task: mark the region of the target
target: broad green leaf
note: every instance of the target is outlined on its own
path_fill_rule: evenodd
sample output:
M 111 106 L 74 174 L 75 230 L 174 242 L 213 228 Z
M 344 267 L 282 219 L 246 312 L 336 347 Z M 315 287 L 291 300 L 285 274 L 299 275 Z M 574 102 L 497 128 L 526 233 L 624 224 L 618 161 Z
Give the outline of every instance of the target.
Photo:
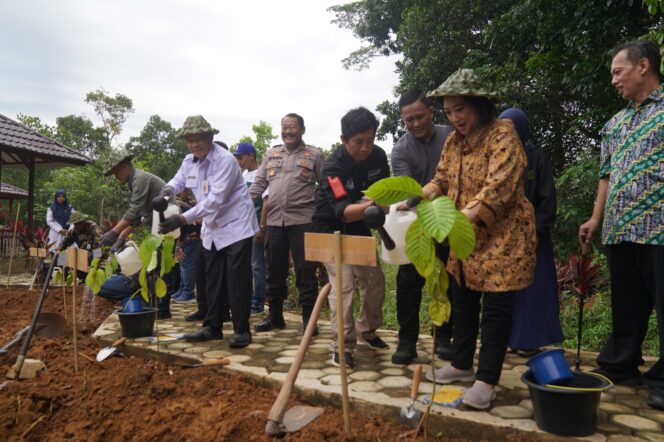
M 445 196 L 441 196 L 433 201 L 424 200 L 420 202 L 416 208 L 418 219 L 430 236 L 440 243 L 444 241 L 454 224 L 455 220 L 456 209 L 451 199 Z
M 155 293 L 158 298 L 163 298 L 167 293 L 167 287 L 165 281 L 160 277 L 158 277 L 155 282 Z
M 155 252 L 153 252 L 151 259 L 147 267 L 147 271 L 149 272 L 154 270 L 157 266 L 157 253 Z
M 90 267 L 94 267 L 94 268 L 98 267 L 98 266 L 100 259 L 101 258 L 94 258 L 91 262 Z
M 404 176 L 394 177 L 385 178 L 371 185 L 364 193 L 369 198 L 377 204 L 382 205 L 389 205 L 406 200 L 412 197 L 419 196 L 423 196 L 421 186 L 417 181 L 410 177 Z
M 147 290 L 148 285 L 147 276 L 147 272 L 146 268 L 144 268 L 140 270 L 139 277 L 139 284 L 141 288 L 146 288 Z
M 457 212 L 454 225 L 448 235 L 449 243 L 451 250 L 455 252 L 457 258 L 463 260 L 469 256 L 473 251 L 475 247 L 475 232 L 469 219 L 462 212 Z
M 162 243 L 161 264 L 160 276 L 164 276 L 166 274 L 170 272 L 175 265 L 174 248 L 175 241 L 173 237 L 165 236 Z
M 432 299 L 429 306 L 429 315 L 432 321 L 436 326 L 441 326 L 450 319 L 451 313 L 451 306 L 448 299 L 442 300 Z
M 426 278 L 433 270 L 435 262 L 435 253 L 434 244 L 432 239 L 422 226 L 419 220 L 415 220 L 409 228 L 406 234 L 406 254 L 413 264 L 420 275 Z
M 109 262 L 111 261 L 107 261 L 104 268 L 105 275 L 106 279 L 110 278 L 112 276 L 113 272 L 112 264 Z
M 436 295 L 437 296 L 439 280 L 439 274 L 443 265 L 441 261 L 437 257 L 434 262 L 433 269 L 431 273 L 426 277 L 424 289 L 433 299 Z
M 139 250 L 139 256 L 142 263 L 144 267 L 148 266 L 152 258 L 153 252 L 155 252 L 161 243 L 162 241 L 161 237 L 155 235 L 149 234 L 145 238 L 141 243 Z
M 74 271 L 70 271 L 67 275 L 65 282 L 66 286 L 70 287 L 73 286 Z M 94 285 L 94 278 L 93 280 L 92 279 Z M 94 272 L 92 272 L 93 274 L 94 276 Z
M 112 272 L 116 272 L 117 271 L 119 266 L 116 255 L 115 254 L 111 254 L 110 256 L 110 260 L 112 271 Z
M 96 269 L 94 273 L 95 273 L 95 275 L 94 282 L 91 288 L 93 294 L 97 294 L 99 293 L 104 282 L 106 278 L 106 276 L 104 270 L 100 269 Z
M 58 268 L 57 268 L 53 270 L 52 276 L 52 280 L 54 285 L 57 285 L 62 283 L 62 271 Z M 87 276 L 86 278 L 86 286 L 87 284 Z
M 146 303 L 149 303 L 150 301 L 149 296 L 149 292 L 147 287 L 141 287 L 140 292 L 142 297 Z
M 436 294 L 436 299 L 441 300 L 448 300 L 447 294 L 449 286 L 449 276 L 446 270 L 445 265 L 441 263 L 440 271 L 438 277 L 438 290 Z

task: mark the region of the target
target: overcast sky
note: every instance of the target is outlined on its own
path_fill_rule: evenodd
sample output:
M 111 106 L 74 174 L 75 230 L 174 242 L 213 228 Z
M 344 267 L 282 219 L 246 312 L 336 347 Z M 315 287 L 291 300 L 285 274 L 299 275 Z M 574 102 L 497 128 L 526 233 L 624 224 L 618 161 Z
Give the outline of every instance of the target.
M 133 99 L 135 113 L 131 115 L 119 139 L 122 143 L 140 132 L 150 115 L 157 114 L 178 128 L 188 115 L 201 114 L 221 132 L 216 138 L 232 144 L 244 135 L 253 135 L 250 126 L 264 119 L 278 136 L 280 119 L 285 113 L 298 112 L 304 117 L 307 129 L 305 142 L 326 148 L 339 140 L 341 116 L 349 109 L 362 105 L 374 111 L 377 104 L 393 97 L 392 91 L 398 80 L 394 70 L 395 58 L 375 60 L 369 69 L 360 72 L 344 70 L 341 60 L 362 44 L 350 32 L 330 23 L 335 16 L 326 9 L 345 0 L 214 1 L 210 0 L 112 0 L 0 0 L 0 113 L 14 119 L 18 113 L 36 116 L 53 125 L 57 116 L 84 114 L 99 124 L 91 108 L 83 101 L 87 92 L 102 88 L 111 94 L 122 93 Z M 391 140 L 378 143 L 388 151 L 391 147 Z

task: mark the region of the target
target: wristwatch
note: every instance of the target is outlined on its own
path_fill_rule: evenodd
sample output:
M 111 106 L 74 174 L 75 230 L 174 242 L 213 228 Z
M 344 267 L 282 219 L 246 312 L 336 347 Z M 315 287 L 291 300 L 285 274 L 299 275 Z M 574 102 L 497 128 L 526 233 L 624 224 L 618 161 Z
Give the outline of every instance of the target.
M 262 224 L 260 224 L 259 229 L 260 227 L 260 231 L 265 232 L 266 230 L 266 225 Z

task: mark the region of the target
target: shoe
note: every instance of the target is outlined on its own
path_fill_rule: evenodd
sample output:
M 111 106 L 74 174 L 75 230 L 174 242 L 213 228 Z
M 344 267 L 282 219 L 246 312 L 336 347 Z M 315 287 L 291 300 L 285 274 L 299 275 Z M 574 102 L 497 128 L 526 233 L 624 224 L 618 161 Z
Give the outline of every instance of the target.
M 171 298 L 172 302 L 180 304 L 188 304 L 196 302 L 195 294 L 191 293 L 189 295 L 183 294 L 179 296 L 176 298 Z
M 355 364 L 352 355 L 348 352 L 344 352 L 345 358 L 346 367 L 351 369 L 354 368 Z M 340 366 L 339 359 L 339 353 L 334 351 L 332 361 L 333 365 L 337 366 L 338 367 Z
M 376 336 L 374 338 L 370 339 L 366 339 L 364 340 L 368 345 L 370 348 L 375 349 L 385 349 L 389 348 L 388 344 L 383 341 L 380 337 Z
M 197 341 L 218 340 L 223 339 L 223 335 L 221 331 L 215 331 L 210 327 L 205 326 L 193 333 L 183 335 L 182 338 L 186 341 Z
M 411 363 L 413 359 L 417 358 L 416 344 L 406 341 L 399 341 L 396 352 L 393 354 L 391 359 L 393 364 L 400 365 L 406 365 Z
M 426 373 L 426 378 L 430 381 L 434 382 L 434 372 L 435 374 L 435 382 L 441 384 L 447 384 L 455 382 L 471 382 L 475 381 L 475 374 L 473 369 L 465 370 L 461 370 L 454 367 L 450 364 L 448 364 L 443 367 L 431 372 Z
M 650 406 L 657 409 L 664 410 L 664 388 L 651 388 L 650 390 L 648 404 Z
M 490 407 L 491 403 L 496 398 L 495 390 L 495 386 L 491 385 L 477 379 L 473 384 L 472 387 L 465 392 L 462 403 L 478 410 L 485 410 Z
M 285 322 L 283 316 L 280 318 L 274 319 L 270 313 L 266 319 L 258 323 L 254 327 L 255 332 L 265 332 L 270 331 L 274 329 L 285 329 Z
M 170 319 L 172 316 L 170 311 L 158 311 L 157 318 L 159 320 Z
M 186 316 L 185 320 L 189 322 L 201 321 L 205 319 L 206 313 L 203 312 L 199 310 L 195 312 Z
M 232 348 L 240 348 L 248 346 L 252 340 L 251 335 L 248 331 L 244 333 L 234 334 L 229 340 L 229 346 Z
M 264 313 L 264 308 L 262 307 L 252 307 L 250 311 L 250 316 L 255 316 Z
M 591 371 L 591 372 L 599 374 L 607 378 L 615 385 L 620 385 L 634 387 L 638 387 L 644 385 L 643 377 L 640 372 L 632 374 L 617 373 L 606 368 L 601 367 Z
M 439 359 L 449 361 L 453 360 L 453 354 L 452 345 L 449 339 L 441 339 L 437 340 L 436 347 L 436 353 Z

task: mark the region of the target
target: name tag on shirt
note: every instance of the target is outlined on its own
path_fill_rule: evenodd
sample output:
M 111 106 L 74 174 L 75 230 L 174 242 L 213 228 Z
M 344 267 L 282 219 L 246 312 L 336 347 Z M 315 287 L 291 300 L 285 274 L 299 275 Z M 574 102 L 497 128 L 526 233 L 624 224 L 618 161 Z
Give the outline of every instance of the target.
M 201 190 L 202 194 L 207 195 L 209 190 L 208 180 L 204 180 L 202 181 Z
M 193 176 L 187 176 L 186 178 L 186 182 L 185 187 L 189 188 L 194 189 L 197 187 L 197 178 L 194 174 Z

